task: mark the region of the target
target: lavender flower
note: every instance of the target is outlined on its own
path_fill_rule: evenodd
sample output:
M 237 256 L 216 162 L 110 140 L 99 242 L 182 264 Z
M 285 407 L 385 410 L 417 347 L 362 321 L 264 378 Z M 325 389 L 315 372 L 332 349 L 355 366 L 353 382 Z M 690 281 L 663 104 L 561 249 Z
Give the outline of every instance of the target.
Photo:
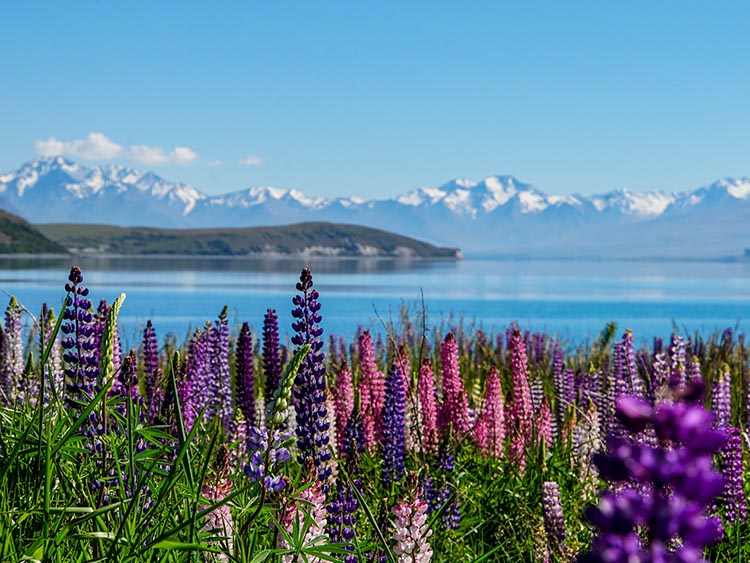
M 149 412 L 149 423 L 154 422 L 161 408 L 161 404 L 163 396 L 159 391 L 159 385 L 162 379 L 161 372 L 159 365 L 158 346 L 154 328 L 151 320 L 148 320 L 143 335 L 143 340 L 142 344 L 143 350 L 144 396 Z
M 403 378 L 398 369 L 394 365 L 386 378 L 386 400 L 383 412 L 383 434 L 381 451 L 382 455 L 382 467 L 381 480 L 385 484 L 393 483 L 402 479 L 405 471 L 405 423 L 404 416 L 405 402 L 403 382 Z
M 416 498 L 400 500 L 392 510 L 394 516 L 393 531 L 392 536 L 394 541 L 393 552 L 398 556 L 397 563 L 427 563 L 431 560 L 433 552 L 428 540 L 432 533 L 427 524 L 427 515 L 428 507 L 426 502 L 420 499 L 417 493 Z
M 229 362 L 228 319 L 227 320 L 228 307 L 224 306 L 211 332 L 211 341 L 210 367 L 213 378 L 211 387 L 213 391 L 212 410 L 220 420 L 224 429 L 228 432 L 232 424 L 233 402 Z
M 1 349 L 3 362 L 0 368 L 0 380 L 1 388 L 6 404 L 25 403 L 24 390 L 24 380 L 23 375 L 25 364 L 24 360 L 21 315 L 21 308 L 15 297 L 11 297 L 5 313 L 5 326 Z
M 726 480 L 726 487 L 722 499 L 724 510 L 725 521 L 731 524 L 740 521 L 744 523 L 747 519 L 747 511 L 746 500 L 743 488 L 743 474 L 742 443 L 740 430 L 733 427 L 728 428 L 729 435 L 728 440 L 722 451 L 722 472 Z
M 724 363 L 713 383 L 711 399 L 711 407 L 714 417 L 714 423 L 717 428 L 727 428 L 730 426 L 731 410 L 731 379 L 729 371 L 729 366 Z
M 564 519 L 560 497 L 560 492 L 558 484 L 553 481 L 546 481 L 542 483 L 542 501 L 544 520 L 548 541 L 564 551 L 565 549 L 565 530 Z
M 318 301 L 319 294 L 313 287 L 313 280 L 309 268 L 304 268 L 296 287 L 301 294 L 293 298 L 294 309 L 291 315 L 296 319 L 292 326 L 295 334 L 292 338 L 292 343 L 299 348 L 306 344 L 310 344 L 310 352 L 303 360 L 296 378 L 294 390 L 298 445 L 298 458 L 301 465 L 306 466 L 311 463 L 316 467 L 319 481 L 325 483 L 330 474 L 330 469 L 325 466 L 331 456 L 328 446 L 329 440 L 329 425 L 326 419 L 326 389 L 323 344 L 321 337 L 323 330 L 319 325 L 322 319 L 319 311 L 321 307 Z

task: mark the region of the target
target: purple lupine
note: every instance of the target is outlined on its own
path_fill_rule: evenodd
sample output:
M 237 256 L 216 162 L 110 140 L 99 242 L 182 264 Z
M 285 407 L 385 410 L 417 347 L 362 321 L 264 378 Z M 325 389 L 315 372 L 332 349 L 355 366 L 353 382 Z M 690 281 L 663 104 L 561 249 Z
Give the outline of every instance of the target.
M 185 386 L 189 385 L 190 391 L 184 396 L 189 397 L 196 417 L 202 413 L 207 421 L 210 417 L 210 406 L 212 399 L 212 394 L 209 385 L 209 340 L 211 328 L 209 324 L 207 333 L 196 329 L 188 344 L 188 365 L 185 377 L 186 381 Z
M 565 552 L 565 540 L 566 534 L 559 487 L 557 483 L 553 481 L 546 481 L 542 483 L 542 504 L 545 530 L 547 535 L 548 542 Z
M 665 353 L 658 353 L 654 358 L 651 382 L 651 391 L 650 398 L 652 402 L 656 401 L 660 397 L 663 390 L 667 388 L 669 384 L 670 372 L 669 364 Z
M 394 366 L 389 372 L 386 378 L 386 399 L 383 411 L 383 434 L 381 444 L 382 467 L 381 480 L 385 485 L 399 481 L 403 478 L 405 470 L 405 455 L 406 451 L 405 438 L 405 401 L 403 381 L 403 377 L 398 369 Z
M 313 279 L 309 268 L 303 268 L 296 289 L 301 293 L 293 297 L 294 309 L 291 314 L 295 320 L 292 325 L 295 334 L 292 338 L 292 343 L 299 348 L 306 344 L 310 344 L 310 351 L 303 360 L 294 382 L 295 411 L 297 441 L 299 462 L 304 467 L 314 464 L 319 482 L 325 483 L 330 475 L 330 468 L 325 466 L 332 456 L 328 448 L 329 438 L 329 425 L 327 421 L 326 390 L 323 344 L 321 337 L 323 330 L 319 325 L 322 319 L 320 312 L 319 293 L 313 287 Z
M 616 436 L 609 437 L 609 454 L 595 456 L 594 460 L 603 478 L 618 485 L 618 492 L 603 492 L 599 505 L 587 508 L 587 517 L 599 530 L 589 552 L 578 557 L 579 563 L 611 563 L 623 561 L 664 561 L 699 562 L 704 548 L 722 537 L 723 531 L 719 518 L 706 516 L 705 512 L 724 488 L 724 479 L 714 468 L 712 456 L 726 442 L 726 433 L 712 428 L 712 415 L 699 404 L 703 389 L 699 383 L 676 393 L 678 402 L 663 401 L 654 406 L 639 397 L 621 396 L 617 398 L 617 416 L 627 431 L 634 436 L 650 426 L 660 442 L 655 446 Z
M 351 372 L 345 359 L 344 359 L 340 367 L 336 380 L 335 394 L 334 401 L 336 421 L 336 439 L 339 451 L 344 455 L 345 449 L 345 444 L 346 426 L 349 419 L 354 408 L 354 392 Z
M 24 359 L 21 314 L 22 309 L 13 295 L 5 312 L 5 321 L 4 334 L 2 342 L 2 364 L 0 368 L 0 374 L 1 390 L 6 404 L 25 403 L 25 393 L 23 377 L 25 363 Z
M 279 345 L 279 335 L 278 318 L 275 309 L 268 309 L 264 317 L 262 337 L 262 357 L 265 382 L 265 400 L 267 405 L 270 402 L 274 392 L 279 387 L 281 376 L 281 363 Z
M 159 387 L 162 378 L 159 363 L 157 339 L 153 325 L 150 319 L 149 319 L 144 330 L 142 343 L 143 353 L 144 397 L 149 414 L 149 422 L 153 423 L 161 409 L 163 396 L 160 392 Z
M 382 412 L 385 399 L 385 379 L 382 373 L 378 369 L 376 364 L 372 338 L 369 331 L 364 331 L 361 335 L 358 342 L 361 375 L 359 388 L 361 394 L 362 414 L 365 431 L 365 442 L 368 450 L 373 448 L 380 436 Z
M 740 429 L 733 427 L 727 428 L 729 436 L 726 444 L 722 450 L 722 472 L 726 480 L 726 486 L 721 500 L 724 507 L 725 522 L 733 524 L 739 521 L 744 523 L 747 519 L 747 503 L 744 492 L 743 475 L 742 439 Z
M 213 402 L 212 411 L 220 420 L 224 429 L 229 431 L 232 424 L 233 407 L 232 387 L 229 360 L 228 318 L 227 320 L 228 307 L 224 306 L 211 332 L 210 365 L 212 378 Z
M 692 356 L 688 364 L 686 375 L 688 384 L 698 380 L 702 379 L 701 366 L 699 358 L 696 356 Z
M 564 357 L 562 351 L 558 351 L 554 354 L 553 365 L 553 373 L 552 377 L 554 390 L 554 395 L 556 403 L 556 413 L 558 425 L 563 426 L 567 412 L 567 406 L 564 401 L 565 391 L 564 364 Z
M 418 391 L 419 405 L 422 416 L 422 438 L 424 450 L 429 453 L 436 453 L 438 444 L 438 434 L 437 421 L 438 409 L 435 392 L 434 377 L 431 365 L 429 358 L 424 358 L 419 374 L 418 387 Z
M 452 489 L 451 478 L 455 469 L 455 458 L 451 442 L 447 439 L 442 439 L 439 450 L 436 460 L 436 464 L 430 476 L 424 481 L 423 496 L 428 505 L 428 513 L 431 514 L 442 509 L 441 524 L 443 530 L 458 529 L 460 525 L 460 509 L 456 498 L 452 496 Z
M 444 415 L 440 417 L 444 424 L 452 424 L 453 431 L 456 435 L 463 436 L 471 429 L 469 415 L 468 402 L 459 366 L 458 347 L 453 333 L 447 333 L 441 348 L 442 371 L 443 375 Z
M 178 397 L 180 404 L 183 423 L 188 434 L 198 418 L 199 413 L 196 409 L 194 391 L 194 383 L 190 376 L 190 364 L 189 357 L 183 359 L 179 369 L 176 382 Z
M 61 342 L 65 367 L 66 389 L 66 399 L 70 407 L 79 409 L 81 405 L 89 400 L 94 390 L 99 373 L 99 367 L 95 355 L 93 316 L 91 312 L 91 302 L 87 298 L 89 290 L 82 286 L 83 277 L 79 266 L 72 266 L 65 288 L 68 295 L 60 329 L 64 336 Z
M 729 371 L 729 366 L 724 363 L 718 375 L 714 380 L 712 388 L 711 401 L 711 408 L 714 418 L 714 423 L 717 428 L 728 428 L 731 423 L 731 379 Z
M 253 356 L 253 344 L 251 331 L 248 323 L 244 322 L 241 327 L 236 346 L 236 355 L 235 359 L 236 375 L 237 403 L 239 408 L 244 416 L 246 424 L 250 426 L 255 425 L 256 421 L 255 410 L 255 390 Z
M 540 379 L 536 379 L 531 382 L 530 386 L 532 407 L 533 412 L 538 412 L 542 402 L 544 395 L 543 381 Z

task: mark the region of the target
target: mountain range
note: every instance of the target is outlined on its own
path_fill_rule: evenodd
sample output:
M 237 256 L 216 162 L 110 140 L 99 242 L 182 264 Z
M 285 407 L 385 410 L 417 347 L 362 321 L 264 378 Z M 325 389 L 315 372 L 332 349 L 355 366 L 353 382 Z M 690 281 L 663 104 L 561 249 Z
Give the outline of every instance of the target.
M 739 256 L 750 243 L 750 178 L 721 180 L 701 188 L 674 193 L 660 191 L 636 192 L 620 189 L 599 195 L 552 195 L 510 176 L 492 176 L 478 182 L 457 179 L 435 188 L 422 187 L 391 199 L 332 198 L 312 198 L 295 189 L 255 187 L 222 195 L 209 195 L 188 184 L 171 182 L 152 173 L 114 165 L 87 167 L 59 156 L 36 159 L 0 176 L 0 208 L 19 215 L 33 223 L 88 223 L 169 228 L 198 228 L 284 225 L 304 221 L 321 221 L 359 225 L 383 229 L 443 246 L 461 247 L 465 253 L 549 257 L 682 257 L 705 258 Z

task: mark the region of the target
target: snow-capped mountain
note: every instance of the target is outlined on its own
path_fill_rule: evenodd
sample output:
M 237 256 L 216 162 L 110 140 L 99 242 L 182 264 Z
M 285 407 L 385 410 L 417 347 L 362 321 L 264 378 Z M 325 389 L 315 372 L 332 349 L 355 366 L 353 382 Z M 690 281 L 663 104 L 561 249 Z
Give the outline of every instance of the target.
M 277 225 L 303 221 L 327 221 L 376 227 L 443 245 L 458 246 L 469 252 L 489 252 L 498 254 L 633 255 L 655 254 L 737 255 L 750 244 L 745 225 L 750 224 L 750 179 L 725 179 L 695 190 L 677 193 L 653 192 L 638 193 L 620 189 L 591 197 L 550 195 L 511 176 L 492 176 L 477 182 L 458 178 L 438 187 L 422 187 L 391 199 L 369 200 L 354 197 L 330 199 L 309 197 L 299 190 L 268 187 L 256 187 L 212 197 L 187 184 L 170 182 L 154 174 L 118 166 L 86 167 L 58 156 L 42 158 L 23 164 L 19 169 L 0 176 L 0 206 L 35 223 L 54 222 L 104 223 L 127 226 L 149 226 L 181 228 Z

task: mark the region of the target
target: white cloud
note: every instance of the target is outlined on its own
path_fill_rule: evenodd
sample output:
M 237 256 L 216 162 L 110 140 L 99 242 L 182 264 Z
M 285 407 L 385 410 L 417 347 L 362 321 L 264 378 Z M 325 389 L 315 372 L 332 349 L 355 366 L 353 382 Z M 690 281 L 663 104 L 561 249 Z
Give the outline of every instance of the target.
M 175 147 L 171 152 L 169 156 L 174 161 L 180 164 L 186 164 L 191 162 L 195 160 L 198 156 L 196 152 L 191 149 L 187 147 Z
M 52 136 L 46 140 L 37 141 L 35 145 L 36 154 L 42 156 L 51 156 L 65 154 L 73 157 L 91 160 L 108 160 L 120 157 L 125 152 L 123 146 L 113 141 L 103 134 L 98 132 L 92 132 L 83 139 L 67 141 L 61 141 Z
M 250 155 L 238 162 L 246 166 L 255 167 L 262 166 L 266 163 L 263 157 L 255 155 Z
M 130 147 L 130 158 L 137 163 L 152 165 L 166 164 L 170 161 L 170 157 L 165 153 L 163 149 L 155 147 L 151 147 L 146 145 L 136 145 Z
M 169 153 L 162 148 L 145 145 L 134 145 L 127 148 L 99 132 L 92 132 L 82 139 L 62 141 L 54 137 L 44 140 L 40 140 L 35 143 L 36 155 L 43 156 L 65 155 L 88 160 L 112 160 L 118 158 L 128 158 L 136 163 L 154 166 L 168 163 L 187 164 L 195 160 L 199 156 L 196 152 L 188 147 L 180 146 L 176 147 Z

